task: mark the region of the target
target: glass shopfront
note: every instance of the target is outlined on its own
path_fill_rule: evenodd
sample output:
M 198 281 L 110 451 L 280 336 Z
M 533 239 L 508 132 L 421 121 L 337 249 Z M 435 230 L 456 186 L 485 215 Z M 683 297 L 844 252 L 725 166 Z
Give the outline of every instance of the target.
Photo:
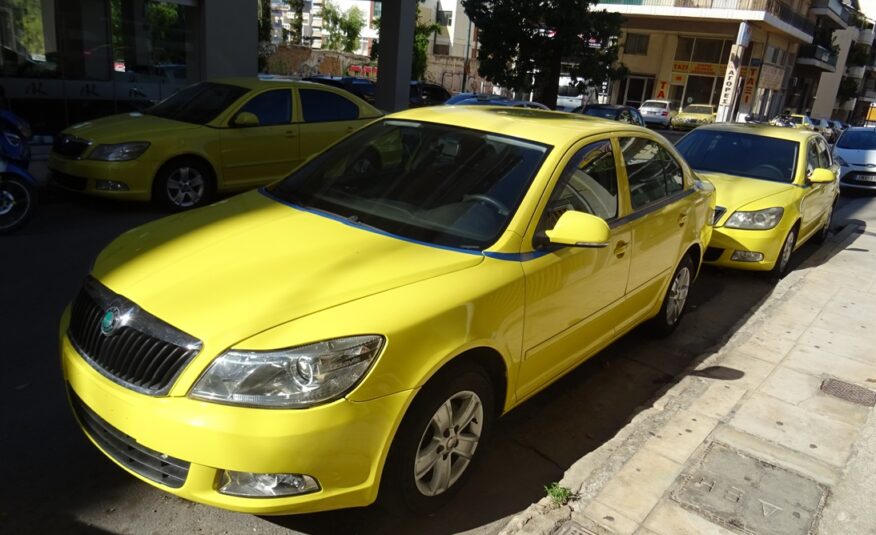
M 0 0 L 0 103 L 31 122 L 35 132 L 51 134 L 73 123 L 115 113 L 139 110 L 168 96 L 195 79 L 198 60 L 195 34 L 197 11 L 196 0 Z

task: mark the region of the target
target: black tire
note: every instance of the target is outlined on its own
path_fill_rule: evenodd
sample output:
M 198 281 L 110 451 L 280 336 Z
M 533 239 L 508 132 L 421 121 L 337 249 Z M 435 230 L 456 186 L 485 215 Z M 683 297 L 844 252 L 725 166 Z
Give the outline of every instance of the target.
M 834 202 L 830 207 L 827 214 L 827 218 L 823 226 L 819 232 L 813 237 L 813 241 L 818 244 L 824 244 L 827 240 L 830 234 L 830 228 L 832 220 L 832 215 L 837 203 Z
M 771 279 L 778 281 L 786 275 L 789 269 L 795 245 L 796 247 L 798 230 L 796 224 L 789 232 L 785 239 L 781 248 L 775 264 L 769 275 Z
M 36 189 L 22 179 L 12 174 L 3 174 L 0 178 L 0 234 L 11 232 L 23 226 L 31 217 L 36 207 L 38 195 Z
M 383 474 L 380 495 L 381 504 L 397 514 L 407 511 L 424 514 L 438 510 L 459 490 L 475 466 L 497 415 L 493 385 L 484 369 L 472 363 L 465 362 L 445 368 L 423 387 L 408 410 L 392 444 Z M 451 420 L 455 422 L 454 430 L 440 435 L 436 421 L 439 410 L 447 404 L 451 407 Z M 465 416 L 466 400 L 472 400 L 473 395 L 479 401 L 481 412 L 466 423 L 457 421 L 453 416 Z M 434 450 L 432 465 L 425 463 L 423 472 L 417 478 L 416 463 L 418 458 L 428 461 L 433 446 Z M 472 450 L 468 459 L 459 453 L 465 444 Z M 448 477 L 442 480 L 437 470 L 443 466 Z M 432 495 L 428 494 L 430 488 L 438 491 Z M 473 448 L 471 439 L 477 435 Z M 461 412 L 454 415 L 453 407 Z M 441 483 L 446 480 L 446 489 Z
M 689 292 L 695 275 L 694 264 L 689 254 L 685 255 L 672 275 L 659 312 L 649 323 L 650 330 L 655 336 L 662 337 L 670 335 L 677 327 L 686 310 Z
M 215 177 L 211 168 L 202 161 L 196 158 L 183 157 L 172 160 L 163 166 L 157 174 L 153 186 L 153 201 L 172 211 L 182 211 L 202 206 L 210 202 L 215 192 Z

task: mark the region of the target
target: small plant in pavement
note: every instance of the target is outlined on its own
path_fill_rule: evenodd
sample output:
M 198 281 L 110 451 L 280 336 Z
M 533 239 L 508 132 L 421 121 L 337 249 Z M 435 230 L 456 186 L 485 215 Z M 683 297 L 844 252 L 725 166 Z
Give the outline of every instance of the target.
M 568 501 L 574 497 L 574 495 L 570 488 L 562 486 L 557 482 L 555 482 L 544 487 L 547 494 L 554 506 L 562 506 L 569 502 Z

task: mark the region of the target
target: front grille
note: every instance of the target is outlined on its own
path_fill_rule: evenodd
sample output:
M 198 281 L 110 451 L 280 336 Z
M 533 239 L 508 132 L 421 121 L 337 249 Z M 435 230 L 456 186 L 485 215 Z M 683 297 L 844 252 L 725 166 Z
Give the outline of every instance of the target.
M 68 331 L 69 338 L 81 355 L 97 370 L 112 380 L 130 389 L 151 395 L 165 395 L 181 371 L 199 352 L 202 345 L 200 341 L 162 321 L 123 297 L 115 294 L 90 277 L 72 303 L 70 325 Z M 103 318 L 112 309 L 119 323 L 110 333 L 102 329 Z
M 708 262 L 717 261 L 721 256 L 724 253 L 725 249 L 721 248 L 711 247 L 707 247 L 703 257 L 703 260 Z
M 63 188 L 78 191 L 84 191 L 87 186 L 87 178 L 74 176 L 62 173 L 56 171 L 52 171 L 50 176 L 53 183 Z
M 726 211 L 726 208 L 721 206 L 716 206 L 715 209 L 713 217 L 712 225 L 716 225 Z
M 101 418 L 82 402 L 72 389 L 68 388 L 73 408 L 80 423 L 88 434 L 101 448 L 104 452 L 132 471 L 160 484 L 173 488 L 181 488 L 185 482 L 190 468 L 190 463 L 161 453 L 141 445 L 133 438 L 123 433 Z
M 88 140 L 65 134 L 61 134 L 54 139 L 52 151 L 57 154 L 67 158 L 76 159 L 80 158 L 85 151 L 91 145 Z

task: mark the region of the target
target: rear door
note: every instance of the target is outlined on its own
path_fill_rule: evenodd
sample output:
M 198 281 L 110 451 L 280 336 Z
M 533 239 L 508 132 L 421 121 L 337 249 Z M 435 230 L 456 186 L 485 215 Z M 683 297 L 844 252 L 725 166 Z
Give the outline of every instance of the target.
M 317 87 L 298 88 L 300 107 L 300 149 L 303 160 L 321 151 L 348 134 L 370 122 L 373 118 L 360 119 L 360 109 L 357 103 L 343 95 Z
M 288 87 L 260 92 L 241 105 L 232 118 L 244 112 L 254 114 L 259 120 L 259 126 L 243 127 L 235 127 L 233 118 L 227 128 L 221 129 L 223 184 L 229 188 L 240 189 L 266 183 L 286 176 L 299 163 L 298 126 L 292 123 L 292 91 Z

